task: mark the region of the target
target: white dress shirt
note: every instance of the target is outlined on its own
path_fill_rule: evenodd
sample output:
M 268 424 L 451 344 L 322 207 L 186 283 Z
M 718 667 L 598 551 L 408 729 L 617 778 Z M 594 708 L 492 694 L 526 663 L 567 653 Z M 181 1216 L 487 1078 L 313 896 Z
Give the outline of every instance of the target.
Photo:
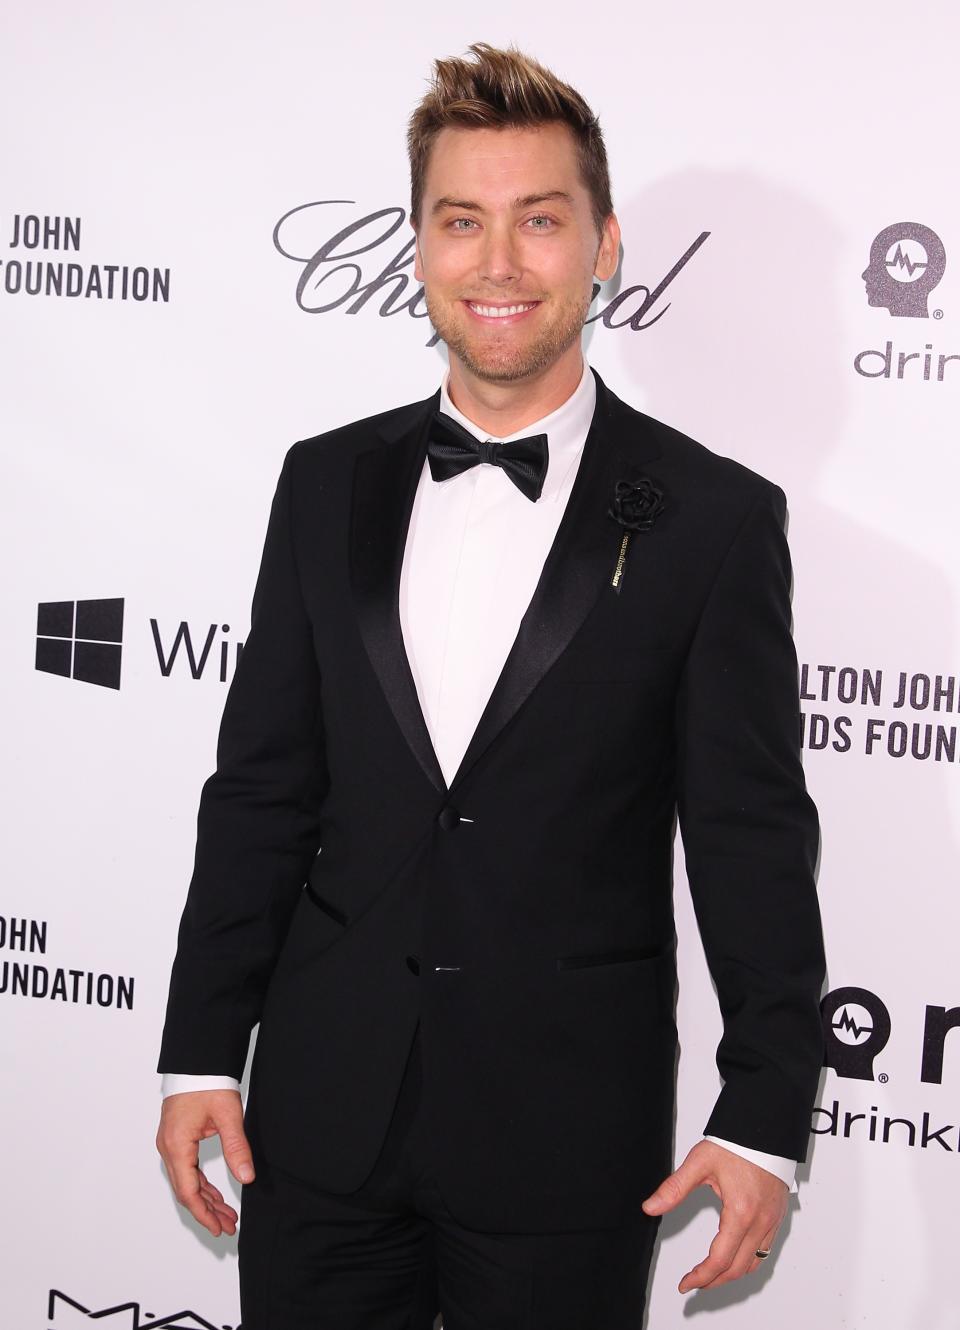
M 496 443 L 545 432 L 548 436 L 548 467 L 539 499 L 532 503 L 499 466 L 482 463 L 444 481 L 434 482 L 426 456 L 414 500 L 401 571 L 399 606 L 403 638 L 426 724 L 446 782 L 450 785 L 509 652 L 555 536 L 573 484 L 595 408 L 596 382 L 584 357 L 581 379 L 573 394 L 554 411 Z M 795 1191 L 796 1161 L 756 1151 L 719 1138 L 707 1138 L 772 1172 Z M 233 1077 L 163 1074 L 163 1095 L 191 1090 L 240 1088 Z M 441 385 L 440 408 L 481 441 L 492 437 L 455 407 L 448 394 L 449 370 Z

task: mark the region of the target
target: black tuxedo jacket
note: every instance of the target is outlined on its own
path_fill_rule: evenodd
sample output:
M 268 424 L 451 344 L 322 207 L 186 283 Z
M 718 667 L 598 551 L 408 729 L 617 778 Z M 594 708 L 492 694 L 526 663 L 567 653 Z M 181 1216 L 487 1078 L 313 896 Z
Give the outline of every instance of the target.
M 286 454 L 272 507 L 247 639 L 225 704 L 214 771 L 201 791 L 195 861 L 172 976 L 159 1070 L 241 1076 L 252 1028 L 260 1022 L 246 1116 L 256 1156 L 337 1193 L 356 1189 L 376 1161 L 417 1024 L 421 1029 L 424 1092 L 443 1196 L 461 1223 L 486 1230 L 560 1230 L 617 1224 L 670 1170 L 676 1046 L 672 842 L 678 812 L 695 910 L 724 1020 L 717 1060 L 724 1084 L 705 1130 L 750 1147 L 802 1160 L 822 1056 L 818 998 L 825 967 L 814 879 L 819 827 L 800 764 L 796 657 L 791 637 L 784 493 L 763 478 L 624 404 L 595 373 L 598 403 L 567 507 L 516 639 L 449 789 L 431 745 L 402 639 L 397 596 L 407 525 L 439 394 L 297 443 Z M 651 529 L 632 536 L 619 593 L 611 585 L 623 531 L 608 514 L 617 480 L 647 476 L 664 492 L 665 508 Z

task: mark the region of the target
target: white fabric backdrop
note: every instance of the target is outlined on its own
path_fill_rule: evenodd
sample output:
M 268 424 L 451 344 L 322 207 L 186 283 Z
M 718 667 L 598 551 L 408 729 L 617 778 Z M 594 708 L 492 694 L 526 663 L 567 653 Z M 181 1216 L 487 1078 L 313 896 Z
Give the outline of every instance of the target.
M 9 12 L 4 28 L 4 184 L 0 206 L 4 585 L 5 880 L 0 901 L 0 1012 L 5 1052 L 2 1324 L 56 1330 L 116 1306 L 106 1324 L 236 1325 L 235 1241 L 210 1241 L 174 1207 L 152 1145 L 160 1097 L 154 1067 L 176 925 L 190 873 L 199 786 L 211 769 L 222 702 L 221 647 L 243 640 L 271 495 L 284 451 L 294 439 L 432 392 L 444 367 L 426 319 L 378 315 L 397 278 L 358 308 L 306 314 L 295 294 L 305 264 L 280 253 L 272 233 L 283 215 L 310 202 L 279 229 L 279 246 L 304 261 L 344 226 L 393 208 L 337 252 L 365 245 L 358 284 L 373 281 L 408 245 L 405 123 L 437 56 L 462 52 L 471 41 L 518 42 L 580 88 L 602 119 L 624 241 L 623 266 L 596 306 L 635 284 L 654 288 L 704 232 L 709 232 L 646 314 L 646 330 L 589 325 L 589 357 L 620 396 L 780 482 L 790 499 L 797 648 L 808 669 L 807 730 L 807 773 L 823 819 L 822 897 L 832 987 L 869 990 L 837 1008 L 835 1050 L 880 1040 L 875 994 L 888 1009 L 892 1033 L 864 1080 L 844 1061 L 824 1073 L 812 1160 L 779 1251 L 760 1276 L 693 1301 L 719 1327 L 956 1327 L 952 1284 L 957 1160 L 960 1108 L 960 1032 L 947 1033 L 941 1083 L 920 1080 L 926 1008 L 960 1005 L 956 965 L 956 707 L 896 707 L 899 675 L 951 676 L 957 659 L 956 409 L 960 363 L 935 359 L 960 353 L 960 215 L 953 169 L 958 16 L 953 4 L 812 3 L 794 11 L 761 3 L 609 6 L 519 13 L 500 0 L 467 20 L 436 5 L 407 13 L 384 3 L 336 12 L 298 2 L 187 5 L 37 4 Z M 712 1060 L 719 1024 L 681 873 L 677 888 L 682 974 L 678 1151 L 697 1139 L 718 1086 Z M 121 687 L 100 687 L 35 668 L 38 603 L 123 598 Z M 868 304 L 862 277 L 876 233 L 898 222 L 922 222 L 942 239 L 948 262 L 923 319 Z M 705 1250 L 717 1218 L 707 1195 L 667 1222 L 653 1278 L 649 1323 L 663 1330 L 685 1323 L 677 1279 Z M 78 264 L 81 290 L 110 264 L 167 284 L 168 300 L 25 293 L 40 271 L 26 264 Z M 895 757 L 899 722 L 942 725 L 941 758 Z M 883 672 L 879 700 L 843 702 L 824 666 Z M 356 279 L 327 260 L 303 306 L 335 303 Z M 42 248 L 42 218 L 80 219 L 78 248 Z M 890 377 L 858 374 L 854 357 L 892 342 Z M 896 358 L 932 346 L 931 377 Z M 924 255 L 905 237 L 894 283 Z M 164 673 L 181 623 L 197 658 L 196 678 L 184 644 Z M 41 218 L 40 248 L 24 248 L 30 218 Z M 638 310 L 643 292 L 626 297 L 613 324 Z M 417 292 L 410 265 L 396 305 Z

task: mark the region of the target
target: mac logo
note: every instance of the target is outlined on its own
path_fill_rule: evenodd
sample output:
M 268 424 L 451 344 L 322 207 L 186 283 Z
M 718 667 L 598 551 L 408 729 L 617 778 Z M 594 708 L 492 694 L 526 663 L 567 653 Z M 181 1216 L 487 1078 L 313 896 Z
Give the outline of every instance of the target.
M 152 1312 L 142 1311 L 139 1302 L 126 1302 L 105 1308 L 91 1309 L 58 1290 L 50 1290 L 48 1302 L 48 1323 L 51 1330 L 91 1330 L 90 1322 L 94 1320 L 112 1330 L 242 1330 L 241 1326 L 234 1327 L 222 1322 L 214 1323 L 189 1310 L 157 1317 Z

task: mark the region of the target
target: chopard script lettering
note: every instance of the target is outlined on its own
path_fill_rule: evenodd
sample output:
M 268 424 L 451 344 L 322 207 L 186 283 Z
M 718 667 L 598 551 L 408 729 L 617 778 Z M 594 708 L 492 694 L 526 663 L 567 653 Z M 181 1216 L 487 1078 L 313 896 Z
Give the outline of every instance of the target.
M 402 207 L 387 207 L 354 218 L 339 226 L 332 218 L 342 218 L 342 209 L 355 208 L 355 200 L 329 199 L 299 205 L 285 213 L 274 226 L 273 243 L 281 255 L 302 266 L 296 287 L 296 303 L 305 313 L 322 314 L 340 310 L 354 316 L 373 300 L 381 318 L 406 312 L 412 318 L 428 318 L 422 287 L 404 270 L 413 267 L 415 246 L 412 233 L 405 242 L 397 234 L 408 216 Z M 702 230 L 657 285 L 636 284 L 624 286 L 610 301 L 585 321 L 589 323 L 599 320 L 610 330 L 628 328 L 636 333 L 658 322 L 670 307 L 671 301 L 654 310 L 671 283 L 711 234 Z M 426 344 L 433 347 L 439 340 L 435 332 Z M 594 301 L 602 288 L 595 282 L 593 294 Z M 381 263 L 374 276 L 369 272 Z M 360 260 L 371 266 L 366 271 Z

